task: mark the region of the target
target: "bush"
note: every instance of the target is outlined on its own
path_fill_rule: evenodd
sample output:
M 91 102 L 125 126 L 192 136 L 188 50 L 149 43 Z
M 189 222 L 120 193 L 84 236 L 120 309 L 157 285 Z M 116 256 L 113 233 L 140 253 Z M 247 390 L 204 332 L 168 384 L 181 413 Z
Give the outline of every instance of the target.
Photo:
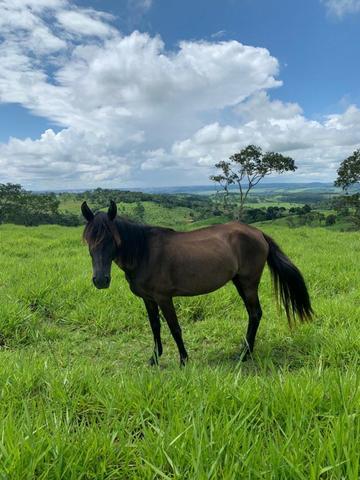
M 325 225 L 328 226 L 334 225 L 336 222 L 336 216 L 337 215 L 331 214 L 327 216 L 325 220 Z

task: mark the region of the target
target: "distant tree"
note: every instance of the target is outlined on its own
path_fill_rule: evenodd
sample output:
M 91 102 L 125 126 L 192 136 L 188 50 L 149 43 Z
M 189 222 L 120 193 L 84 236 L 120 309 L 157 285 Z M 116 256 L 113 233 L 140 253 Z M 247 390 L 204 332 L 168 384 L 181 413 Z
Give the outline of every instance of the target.
M 310 225 L 308 226 L 321 225 L 325 220 L 325 216 L 322 212 L 311 211 L 311 212 L 300 214 L 297 218 L 298 225 L 301 226 Z
M 341 162 L 340 166 L 337 172 L 338 176 L 335 182 L 335 186 L 341 187 L 342 189 L 346 191 L 346 196 L 341 197 L 336 201 L 341 209 L 346 210 L 347 208 L 350 214 L 350 208 L 353 215 L 349 216 L 358 229 L 360 226 L 360 196 L 358 192 L 352 195 L 348 195 L 348 188 L 360 182 L 360 148 L 351 155 Z
M 8 221 L 19 214 L 19 209 L 21 205 L 25 195 L 25 190 L 18 184 L 6 183 L 8 184 L 0 184 L 0 223 Z
M 335 224 L 336 222 L 336 215 L 332 214 L 330 214 L 326 217 L 325 224 L 326 226 L 330 226 Z
M 296 171 L 296 167 L 293 159 L 274 152 L 266 152 L 265 154 L 259 146 L 249 145 L 241 150 L 241 151 L 230 156 L 228 160 L 224 160 L 217 163 L 215 167 L 220 170 L 220 174 L 211 176 L 210 179 L 220 186 L 224 193 L 224 204 L 228 206 L 229 200 L 229 186 L 236 185 L 239 192 L 240 200 L 237 212 L 237 218 L 243 218 L 244 206 L 249 193 L 264 177 L 273 173 L 280 174 L 289 171 Z
M 266 219 L 268 220 L 272 220 L 277 218 L 281 218 L 286 210 L 284 207 L 279 207 L 275 206 L 273 207 L 268 207 L 266 213 Z
M 63 213 L 59 212 L 60 201 L 54 193 L 44 194 L 39 194 L 27 191 L 17 184 L 6 183 L 8 184 L 0 184 L 0 223 L 6 222 L 30 226 L 42 224 L 50 224 L 55 223 L 65 225 L 79 225 L 80 221 L 79 216 L 69 213 Z
M 357 150 L 351 155 L 344 160 L 343 160 L 337 172 L 338 176 L 335 182 L 335 186 L 341 187 L 343 190 L 347 190 L 350 186 L 360 182 L 360 149 Z
M 134 213 L 133 214 L 135 219 L 140 222 L 144 222 L 145 213 L 145 209 L 142 203 L 138 202 L 137 202 L 134 209 Z
M 265 209 L 255 208 L 251 208 L 247 209 L 244 209 L 243 216 L 243 220 L 247 223 L 253 223 L 267 220 L 267 213 Z
M 312 210 L 311 206 L 307 204 L 306 204 L 302 207 L 292 207 L 289 209 L 289 213 L 292 214 L 301 215 L 305 215 L 311 212 Z
M 356 228 L 360 228 L 360 193 L 356 193 L 352 195 L 347 195 L 336 198 L 336 202 L 334 205 L 334 207 L 338 213 L 338 216 L 343 218 L 349 221 L 351 221 Z

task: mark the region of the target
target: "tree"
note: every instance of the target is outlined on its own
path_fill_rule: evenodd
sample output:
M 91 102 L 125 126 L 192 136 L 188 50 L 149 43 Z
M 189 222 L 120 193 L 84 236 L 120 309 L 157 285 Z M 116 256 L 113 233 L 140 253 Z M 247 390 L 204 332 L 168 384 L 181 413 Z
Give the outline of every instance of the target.
M 338 176 L 335 182 L 335 186 L 341 187 L 343 190 L 347 190 L 350 186 L 360 182 L 360 149 L 354 151 L 354 153 L 344 160 L 342 162 L 337 172 Z
M 356 193 L 352 195 L 348 195 L 348 188 L 360 182 L 360 148 L 351 155 L 341 162 L 340 166 L 337 172 L 338 176 L 335 182 L 335 186 L 341 187 L 342 189 L 346 191 L 346 196 L 343 196 L 338 199 L 338 204 L 344 209 L 350 209 L 353 213 L 351 218 L 356 227 L 360 228 L 360 194 Z
M 5 184 L 0 184 L 0 223 L 5 222 L 11 219 L 19 214 L 20 208 L 26 192 L 19 184 L 14 184 L 9 183 Z
M 336 222 L 336 215 L 332 214 L 330 214 L 326 217 L 325 224 L 326 226 L 330 226 L 335 224 Z
M 236 185 L 239 191 L 240 201 L 237 214 L 238 219 L 243 218 L 244 206 L 249 193 L 264 177 L 273 173 L 280 174 L 289 171 L 296 171 L 296 167 L 293 159 L 274 152 L 269 152 L 263 153 L 261 147 L 250 145 L 230 156 L 228 160 L 221 161 L 214 166 L 220 170 L 220 174 L 211 176 L 210 179 L 220 186 L 224 193 L 224 206 L 229 206 L 229 186 Z
M 305 206 L 299 207 L 291 207 L 289 210 L 289 214 L 304 215 L 310 213 L 312 210 L 311 206 L 307 204 L 303 205 Z
M 80 224 L 79 216 L 69 213 L 59 212 L 60 201 L 54 193 L 42 194 L 38 194 L 27 191 L 17 184 L 6 183 L 8 184 L 0 184 L 0 223 L 6 222 L 30 226 L 42 224 L 55 223 L 66 225 L 76 225 Z
M 137 202 L 135 206 L 133 215 L 134 215 L 135 220 L 139 221 L 140 222 L 144 222 L 145 213 L 145 209 L 142 203 L 138 202 Z

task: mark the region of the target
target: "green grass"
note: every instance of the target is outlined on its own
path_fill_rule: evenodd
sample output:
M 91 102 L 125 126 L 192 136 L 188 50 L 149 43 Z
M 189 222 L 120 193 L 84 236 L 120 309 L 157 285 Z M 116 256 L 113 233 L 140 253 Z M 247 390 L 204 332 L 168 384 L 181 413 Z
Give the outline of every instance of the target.
M 169 227 L 178 227 L 180 228 L 188 223 L 192 222 L 192 219 L 190 215 L 193 211 L 189 208 L 182 207 L 168 208 L 155 202 L 145 201 L 140 203 L 144 206 L 144 221 L 150 224 L 161 225 Z M 67 211 L 76 214 L 80 215 L 80 202 L 77 200 L 67 200 L 62 202 L 60 206 L 60 211 L 65 212 Z M 124 215 L 133 216 L 135 211 L 136 203 L 129 203 L 119 202 L 117 205 L 119 214 Z
M 122 273 L 114 268 L 111 289 L 97 292 L 91 285 L 91 264 L 87 249 L 81 242 L 81 229 L 50 226 L 30 228 L 1 225 L 0 230 L 0 386 L 0 479 L 285 479 L 358 479 L 360 475 L 359 456 L 360 422 L 360 287 L 360 234 L 335 232 L 320 228 L 289 229 L 281 226 L 264 226 L 301 269 L 308 283 L 316 313 L 314 322 L 289 331 L 284 315 L 278 314 L 267 269 L 264 274 L 260 292 L 264 314 L 252 360 L 240 364 L 237 355 L 247 327 L 246 313 L 232 285 L 206 296 L 175 300 L 190 358 L 189 366 L 179 370 L 177 350 L 167 328 L 163 325 L 164 351 L 160 369 L 147 367 L 146 362 L 152 351 L 152 340 L 142 301 L 131 294 Z

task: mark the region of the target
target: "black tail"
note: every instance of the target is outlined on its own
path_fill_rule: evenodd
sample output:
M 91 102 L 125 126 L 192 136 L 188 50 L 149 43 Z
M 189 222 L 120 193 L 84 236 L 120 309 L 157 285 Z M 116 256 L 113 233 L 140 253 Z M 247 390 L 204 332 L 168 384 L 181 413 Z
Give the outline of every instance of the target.
M 303 277 L 300 271 L 282 251 L 278 245 L 268 236 L 263 234 L 265 239 L 269 245 L 269 252 L 267 262 L 271 272 L 277 298 L 283 303 L 290 326 L 298 315 L 300 321 L 311 320 L 313 312 L 308 291 Z

